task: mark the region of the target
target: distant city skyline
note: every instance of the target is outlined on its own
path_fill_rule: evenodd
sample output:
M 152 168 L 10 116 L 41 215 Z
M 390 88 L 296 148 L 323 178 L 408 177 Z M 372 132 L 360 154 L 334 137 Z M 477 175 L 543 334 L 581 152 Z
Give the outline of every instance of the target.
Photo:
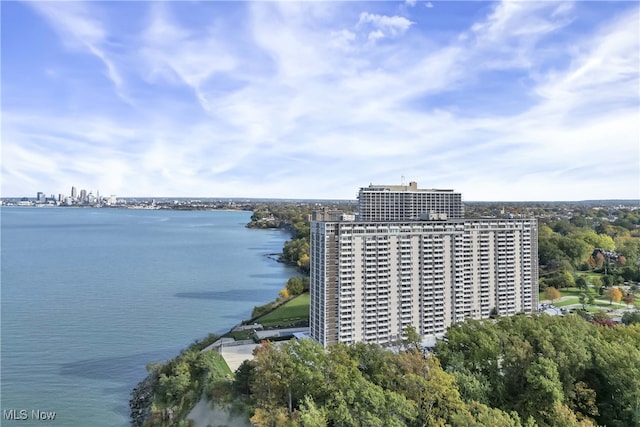
M 402 2 L 3 2 L 0 25 L 2 34 L 1 197 L 35 197 L 38 192 L 69 195 L 71 185 L 121 197 L 159 197 L 333 199 L 354 200 L 361 184 L 400 184 L 403 180 L 419 182 L 424 188 L 449 188 L 464 194 L 467 201 L 569 201 L 640 198 L 640 5 L 636 2 L 468 2 Z

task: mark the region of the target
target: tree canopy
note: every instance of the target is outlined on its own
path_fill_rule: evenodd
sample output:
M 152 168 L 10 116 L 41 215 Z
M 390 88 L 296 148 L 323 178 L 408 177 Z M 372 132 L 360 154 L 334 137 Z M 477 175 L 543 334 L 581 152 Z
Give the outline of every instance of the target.
M 391 352 L 374 344 L 334 345 L 325 349 L 312 340 L 292 341 L 278 345 L 266 343 L 256 349 L 254 361 L 250 362 L 249 399 L 255 410 L 252 422 L 259 426 L 323 426 L 332 425 L 355 426 L 581 426 L 631 426 L 640 422 L 640 325 L 607 328 L 595 325 L 577 316 L 555 317 L 542 315 L 538 317 L 515 316 L 494 321 L 469 321 L 450 327 L 444 340 L 438 342 L 434 353 L 426 356 L 410 345 L 400 352 Z M 247 380 L 246 365 L 240 378 Z

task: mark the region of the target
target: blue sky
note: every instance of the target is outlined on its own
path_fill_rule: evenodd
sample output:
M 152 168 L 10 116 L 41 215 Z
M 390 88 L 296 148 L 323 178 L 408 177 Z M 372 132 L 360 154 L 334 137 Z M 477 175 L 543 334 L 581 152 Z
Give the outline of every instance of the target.
M 567 200 L 640 198 L 640 8 L 638 2 L 460 2 L 456 1 L 362 2 L 140 2 L 1 2 L 2 137 L 1 182 L 2 197 L 35 196 L 36 191 L 69 194 L 71 186 L 123 196 L 330 198 L 353 199 L 361 186 L 417 181 L 420 188 L 454 188 L 467 200 Z

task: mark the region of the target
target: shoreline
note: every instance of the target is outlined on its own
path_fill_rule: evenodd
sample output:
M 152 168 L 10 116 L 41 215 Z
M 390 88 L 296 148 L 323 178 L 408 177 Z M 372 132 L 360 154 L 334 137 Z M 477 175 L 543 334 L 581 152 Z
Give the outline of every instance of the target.
M 154 369 L 138 383 L 134 387 L 130 393 L 129 405 L 130 413 L 130 427 L 143 427 L 145 422 L 151 417 L 153 401 L 153 390 L 157 382 L 159 373 L 158 369 Z M 286 264 L 282 259 L 282 253 L 269 253 L 264 256 L 276 262 Z M 271 228 L 265 228 L 249 227 L 249 222 L 245 227 L 263 230 L 279 230 L 287 232 L 292 236 L 291 230 L 283 227 Z M 224 334 L 219 337 L 221 337 L 232 332 L 236 328 L 242 325 L 251 319 L 243 319 Z M 215 210 L 239 211 L 245 209 L 211 209 Z M 181 350 L 181 352 L 193 346 L 193 344 Z M 198 401 L 197 405 L 201 404 L 202 398 Z M 178 210 L 186 210 L 184 209 L 175 209 Z M 174 358 L 180 354 L 179 352 Z

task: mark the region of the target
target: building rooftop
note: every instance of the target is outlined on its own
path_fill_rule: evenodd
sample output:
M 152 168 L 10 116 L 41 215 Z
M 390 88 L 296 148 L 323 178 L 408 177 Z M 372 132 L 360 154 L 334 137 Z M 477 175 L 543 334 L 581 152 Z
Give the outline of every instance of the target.
M 361 191 L 395 191 L 418 192 L 454 192 L 454 189 L 419 189 L 417 186 L 417 182 L 410 182 L 409 185 L 377 185 L 371 184 L 367 187 L 361 188 Z

